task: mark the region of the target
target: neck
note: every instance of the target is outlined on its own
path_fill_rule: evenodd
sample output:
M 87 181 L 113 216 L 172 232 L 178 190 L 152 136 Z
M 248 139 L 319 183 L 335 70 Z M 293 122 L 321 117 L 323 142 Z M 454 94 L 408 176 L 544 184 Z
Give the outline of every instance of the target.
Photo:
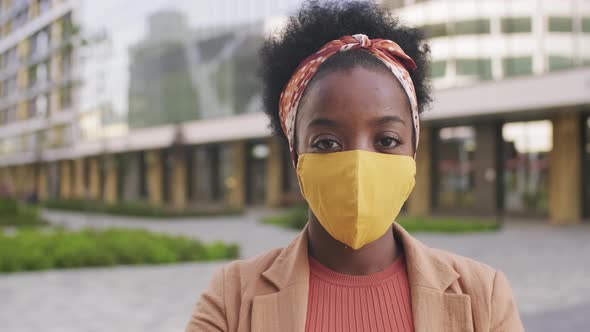
M 357 250 L 351 248 L 333 238 L 323 227 L 313 213 L 310 211 L 308 231 L 309 243 L 309 255 L 318 261 L 323 265 L 336 272 L 352 275 L 367 275 L 378 272 L 383 270 L 393 263 L 400 255 L 401 249 L 393 235 L 392 227 L 381 237 Z

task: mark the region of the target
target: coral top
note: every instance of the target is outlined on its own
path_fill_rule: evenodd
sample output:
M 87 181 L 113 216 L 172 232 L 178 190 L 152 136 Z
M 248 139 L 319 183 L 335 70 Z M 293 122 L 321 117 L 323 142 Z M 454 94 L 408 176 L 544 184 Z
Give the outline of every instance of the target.
M 362 276 L 348 275 L 335 272 L 322 265 L 310 256 L 310 278 L 306 325 L 306 331 L 310 332 L 357 331 L 401 331 L 405 332 L 414 331 L 413 325 L 410 292 L 404 257 L 402 256 L 384 270 L 374 274 Z

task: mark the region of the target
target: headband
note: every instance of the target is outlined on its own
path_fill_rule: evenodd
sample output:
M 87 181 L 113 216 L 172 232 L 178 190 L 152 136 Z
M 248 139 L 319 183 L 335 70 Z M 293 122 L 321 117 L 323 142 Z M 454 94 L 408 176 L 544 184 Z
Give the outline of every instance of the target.
M 297 111 L 299 103 L 306 88 L 322 63 L 338 52 L 344 52 L 359 49 L 363 49 L 369 52 L 386 65 L 401 84 L 407 95 L 410 102 L 415 142 L 414 158 L 415 158 L 419 139 L 419 121 L 417 100 L 413 83 L 408 70 L 416 70 L 416 64 L 401 48 L 398 44 L 390 40 L 382 39 L 369 39 L 365 34 L 357 34 L 352 36 L 345 36 L 327 43 L 317 52 L 308 57 L 300 64 L 280 95 L 279 106 L 279 114 L 283 131 L 287 138 L 293 164 L 296 165 L 297 157 L 294 145 L 294 130 Z

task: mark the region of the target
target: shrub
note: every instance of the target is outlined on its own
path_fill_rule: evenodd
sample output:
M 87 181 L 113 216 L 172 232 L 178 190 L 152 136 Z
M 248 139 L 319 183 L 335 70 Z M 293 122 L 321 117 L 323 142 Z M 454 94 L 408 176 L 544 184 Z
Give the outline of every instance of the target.
M 444 218 L 436 217 L 428 217 L 420 218 L 416 217 L 400 216 L 395 220 L 409 232 L 433 232 L 454 233 L 469 232 L 492 231 L 499 229 L 498 223 L 493 220 L 481 219 L 474 219 L 454 218 L 448 217 Z M 307 206 L 297 206 L 288 209 L 283 213 L 278 215 L 265 218 L 261 221 L 264 223 L 277 225 L 288 228 L 299 230 L 303 228 L 307 222 L 308 218 Z
M 90 213 L 96 213 L 116 215 L 160 218 L 181 217 L 197 217 L 208 216 L 231 215 L 235 215 L 243 213 L 242 209 L 220 208 L 216 208 L 196 210 L 192 209 L 180 210 L 175 210 L 167 208 L 154 206 L 144 202 L 121 202 L 113 204 L 107 204 L 101 201 L 78 199 L 69 199 L 67 200 L 54 200 L 43 202 L 42 206 L 52 209 L 75 211 Z
M 105 230 L 86 230 L 71 232 L 60 229 L 42 230 L 30 229 L 21 229 L 10 235 L 0 233 L 0 272 L 28 271 L 55 268 L 69 268 L 143 264 L 158 264 L 179 262 L 231 259 L 239 257 L 239 251 L 237 245 L 218 242 L 208 245 L 193 239 L 152 233 L 142 230 L 113 229 Z
M 14 198 L 0 197 L 0 226 L 32 226 L 45 224 L 46 223 L 42 220 L 36 207 L 19 203 Z

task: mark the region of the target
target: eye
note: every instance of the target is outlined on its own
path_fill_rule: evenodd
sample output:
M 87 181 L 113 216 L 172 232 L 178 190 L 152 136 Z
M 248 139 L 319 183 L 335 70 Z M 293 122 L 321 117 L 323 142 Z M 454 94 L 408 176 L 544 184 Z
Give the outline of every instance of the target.
M 329 152 L 332 151 L 337 150 L 340 148 L 340 144 L 336 141 L 331 139 L 320 139 L 316 141 L 312 144 L 313 148 L 319 151 Z
M 380 138 L 376 143 L 378 146 L 386 148 L 394 148 L 400 144 L 400 140 L 394 137 L 390 136 L 387 136 Z

